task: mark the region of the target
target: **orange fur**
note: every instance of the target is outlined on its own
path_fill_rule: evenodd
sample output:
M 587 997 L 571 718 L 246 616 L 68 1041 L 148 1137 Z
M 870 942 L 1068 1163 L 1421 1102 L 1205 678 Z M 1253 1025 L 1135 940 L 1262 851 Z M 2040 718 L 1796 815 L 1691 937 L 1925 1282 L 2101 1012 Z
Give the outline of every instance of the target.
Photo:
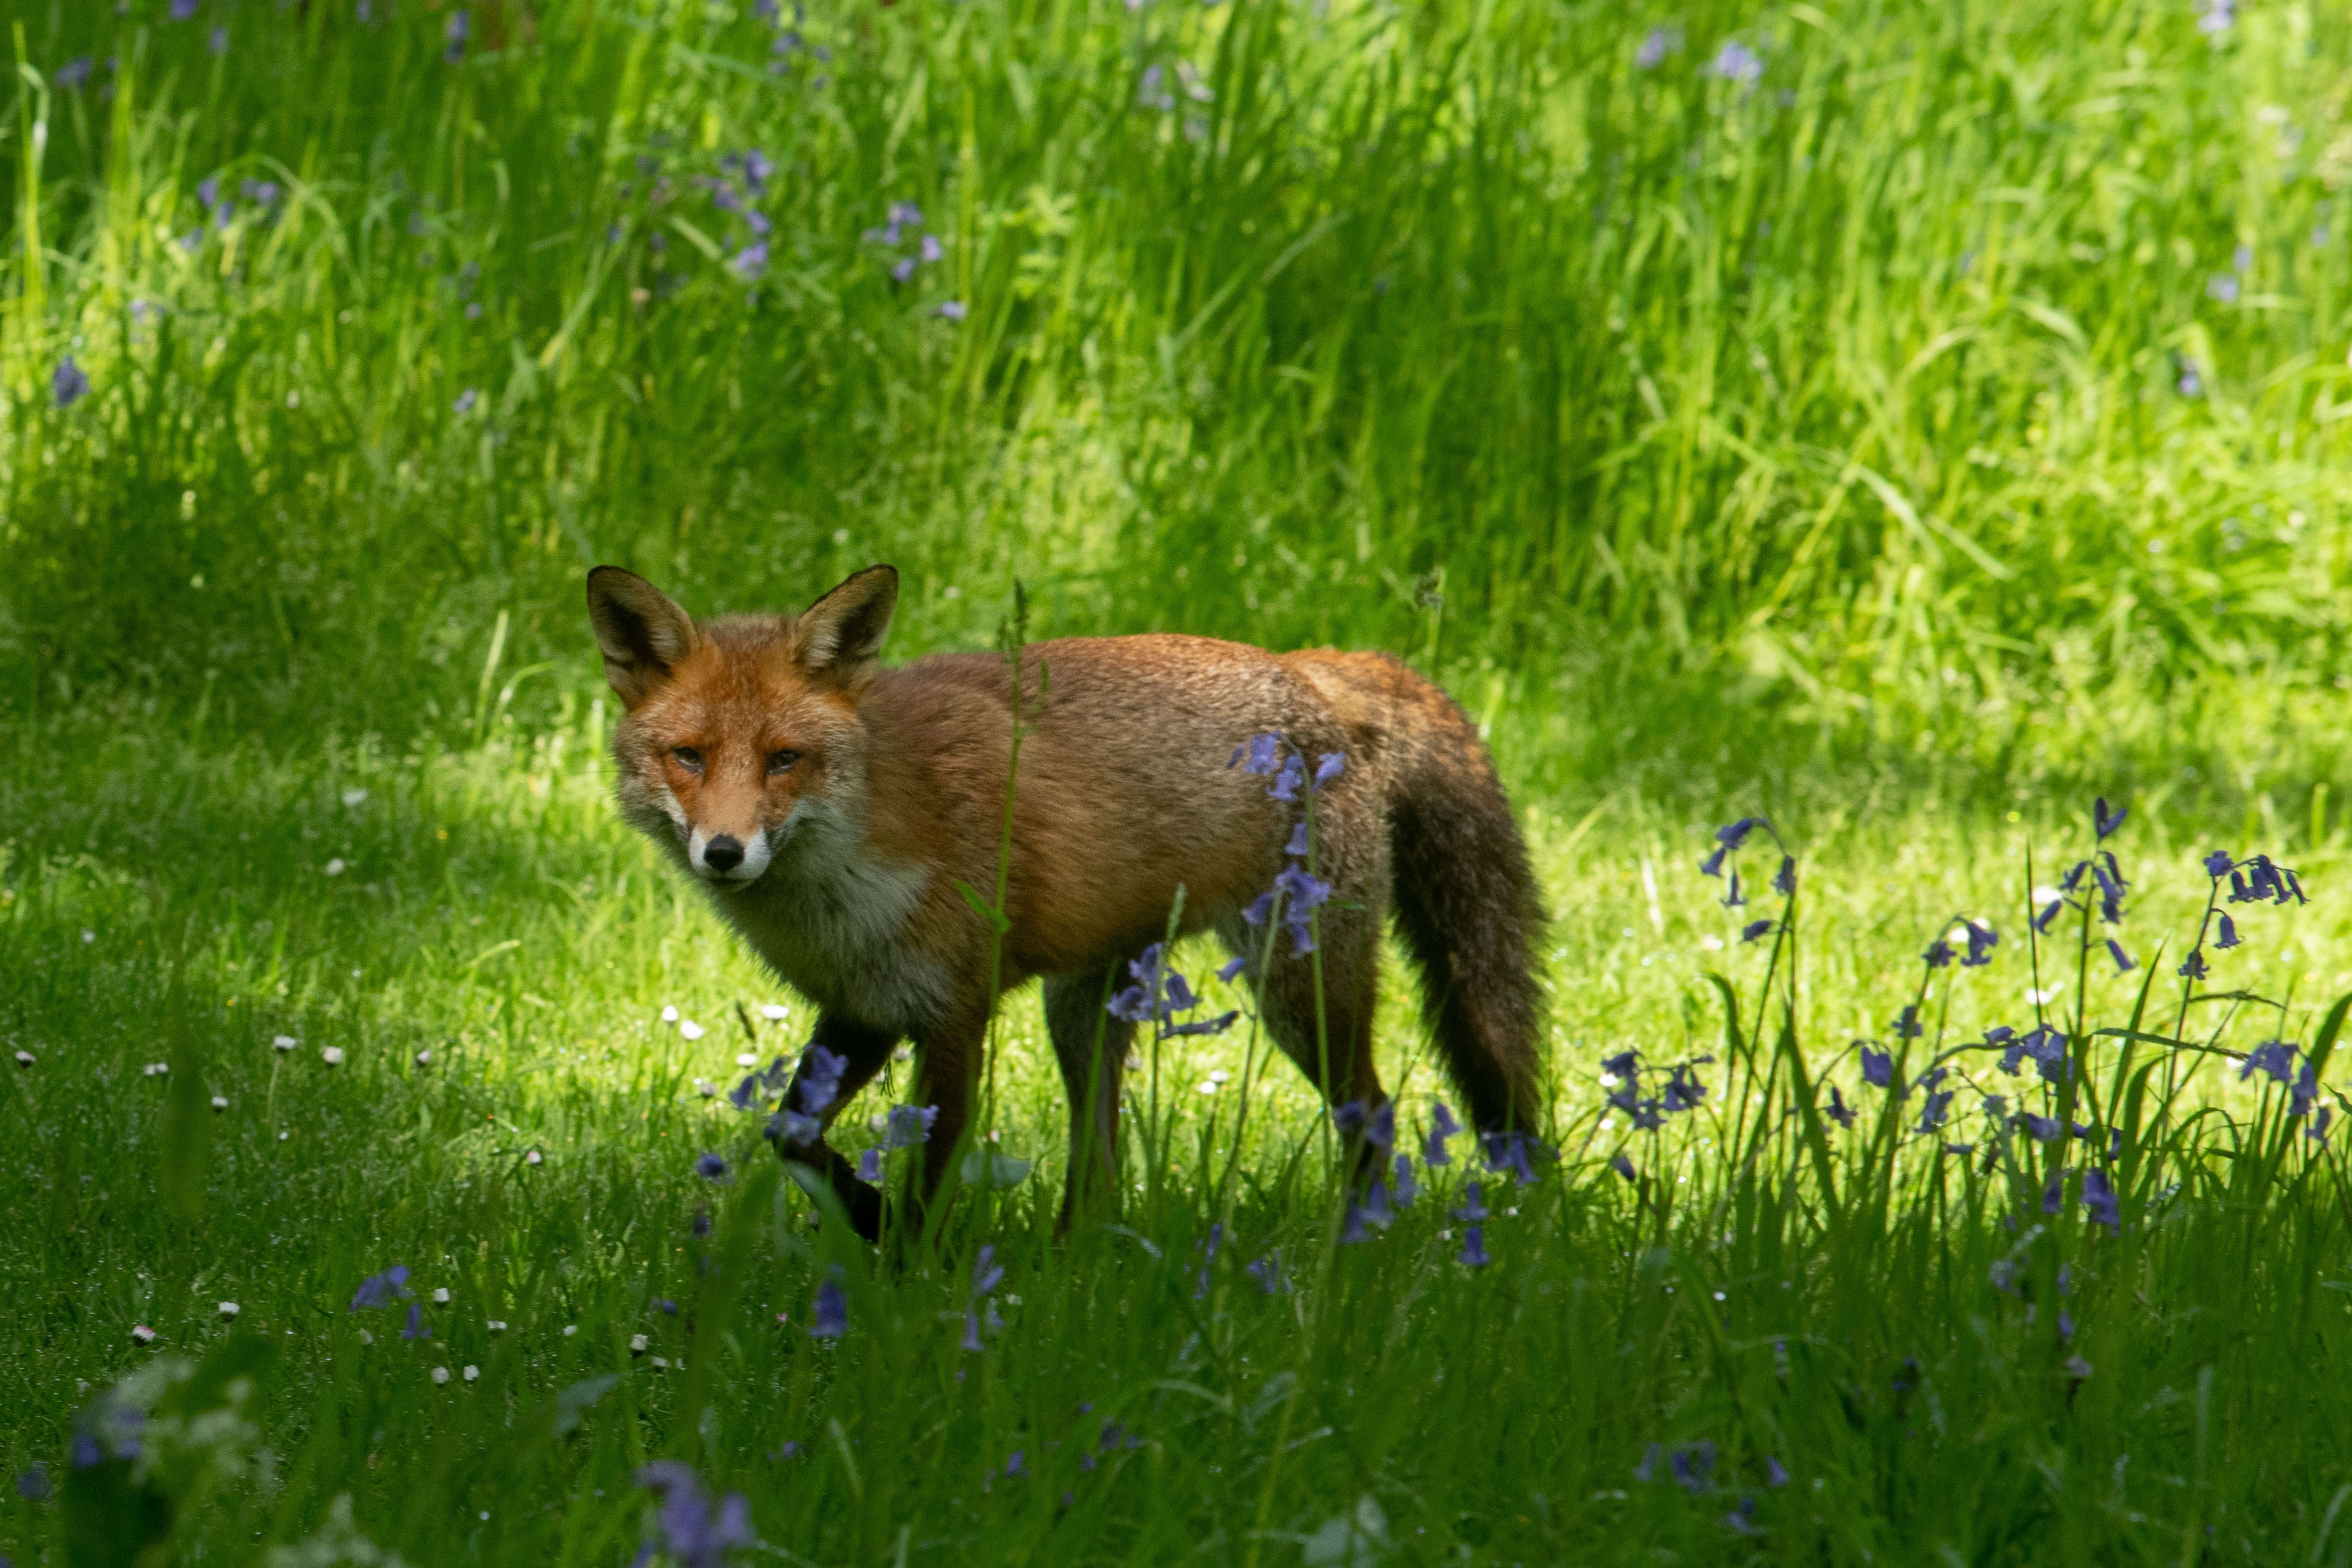
M 1073 1157 L 1065 1218 L 1115 1191 L 1117 1082 L 1132 1031 L 1101 1009 L 1128 961 L 1162 936 L 1181 886 L 1185 932 L 1213 929 L 1255 963 L 1263 939 L 1238 915 L 1279 873 L 1296 808 L 1270 800 L 1265 779 L 1226 765 L 1251 736 L 1275 731 L 1305 756 L 1343 752 L 1348 768 L 1317 797 L 1318 873 L 1335 885 L 1321 925 L 1327 1047 L 1318 1044 L 1307 967 L 1282 944 L 1265 984 L 1269 1027 L 1334 1103 L 1382 1098 L 1370 1055 L 1378 936 L 1391 906 L 1423 974 L 1443 1055 L 1483 1129 L 1536 1124 L 1533 946 L 1540 918 L 1523 850 L 1484 748 L 1451 701 L 1401 664 L 1380 655 L 1313 651 L 1283 655 L 1207 638 L 1150 635 L 1047 642 L 1024 651 L 1026 679 L 1000 985 L 1007 992 L 1044 977 L 1049 1030 L 1072 1101 Z M 623 811 L 701 880 L 718 910 L 781 976 L 818 1005 L 817 1041 L 850 1059 L 841 1103 L 871 1079 L 901 1037 L 920 1048 L 918 1102 L 939 1105 L 919 1192 L 933 1192 L 963 1131 L 989 1015 L 991 932 L 956 887 L 994 888 L 1013 728 L 1009 671 L 995 655 L 938 655 L 890 671 L 877 663 L 897 574 L 882 566 L 854 576 L 800 616 L 735 617 L 698 624 L 645 581 L 609 567 L 591 574 L 589 603 L 612 683 L 629 710 L 614 739 Z M 879 1225 L 880 1201 L 821 1140 L 804 1157 L 828 1171 L 862 1231 Z

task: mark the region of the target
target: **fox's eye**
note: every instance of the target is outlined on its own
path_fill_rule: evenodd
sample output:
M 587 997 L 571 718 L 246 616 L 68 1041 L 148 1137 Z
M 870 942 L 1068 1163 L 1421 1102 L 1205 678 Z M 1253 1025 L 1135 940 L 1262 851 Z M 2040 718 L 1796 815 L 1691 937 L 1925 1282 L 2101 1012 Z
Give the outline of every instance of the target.
M 672 756 L 678 764 L 691 773 L 698 774 L 703 771 L 703 758 L 697 747 L 677 747 L 673 750 Z
M 801 758 L 801 753 L 789 749 L 781 749 L 770 754 L 767 762 L 767 774 L 772 777 L 784 773 L 793 768 Z

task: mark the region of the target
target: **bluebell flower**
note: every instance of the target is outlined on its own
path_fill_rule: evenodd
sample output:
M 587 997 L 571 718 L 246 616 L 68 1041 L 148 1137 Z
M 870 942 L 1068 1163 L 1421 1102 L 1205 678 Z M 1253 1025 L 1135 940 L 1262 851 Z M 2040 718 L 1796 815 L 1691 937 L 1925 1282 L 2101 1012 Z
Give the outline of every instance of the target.
M 170 19 L 176 22 L 192 20 L 197 13 L 199 0 L 171 0 L 170 10 Z
M 2063 1184 L 2067 1173 L 2063 1168 L 2052 1172 L 2042 1197 L 2042 1210 L 2045 1215 L 2057 1215 L 2063 1206 Z
M 994 1262 L 996 1249 L 992 1244 L 982 1244 L 979 1249 L 974 1262 L 970 1293 L 975 1300 L 989 1295 L 1003 1279 L 1004 1269 Z
M 469 16 L 467 10 L 461 8 L 453 12 L 445 25 L 446 47 L 444 53 L 445 62 L 453 65 L 459 63 L 463 59 L 465 45 L 469 36 Z
M 939 1108 L 934 1105 L 890 1105 L 889 1110 L 889 1129 L 882 1137 L 882 1143 L 892 1150 L 911 1150 L 919 1143 L 931 1143 L 931 1124 L 939 1121 Z
M 2267 1072 L 2276 1082 L 2289 1082 L 2297 1049 L 2292 1043 L 2277 1040 L 2263 1041 L 2249 1053 L 2241 1069 L 2240 1077 L 2242 1082 L 2257 1071 Z
M 1278 1252 L 1270 1252 L 1244 1267 L 1245 1270 L 1268 1295 L 1282 1293 L 1288 1289 L 1288 1282 L 1281 1263 Z
M 1955 951 L 1947 941 L 1937 938 L 1927 950 L 1923 956 L 1923 960 L 1929 968 L 1940 968 L 1949 966 L 1955 957 Z
M 1335 1126 L 1347 1137 L 1358 1138 L 1385 1150 L 1394 1143 L 1394 1102 L 1383 1101 L 1376 1107 L 1360 1099 L 1348 1101 L 1332 1108 L 1331 1114 Z
M 1638 1182 L 1638 1172 L 1628 1155 L 1621 1152 L 1612 1157 L 1609 1163 L 1611 1169 L 1630 1182 Z
M 2290 1090 L 2291 1101 L 2289 1114 L 2298 1118 L 2308 1113 L 2318 1092 L 2315 1066 L 2306 1058 L 2302 1063 L 2294 1082 Z
M 1417 1181 L 1414 1175 L 1412 1155 L 1401 1153 L 1395 1155 L 1392 1162 L 1396 1202 L 1399 1207 L 1410 1207 L 1418 1196 Z
M 763 213 L 756 209 L 746 210 L 743 215 L 746 225 L 752 235 L 763 240 L 772 233 L 772 221 Z
M 1604 1058 L 1600 1065 L 1602 1072 L 1618 1079 L 1630 1080 L 1636 1074 L 1639 1051 L 1630 1049 L 1612 1057 Z
M 652 1308 L 674 1318 L 678 1315 L 677 1302 L 668 1298 L 655 1298 L 649 1302 Z
M 61 358 L 53 376 L 52 388 L 55 405 L 59 409 L 67 408 L 90 392 L 90 383 L 71 355 Z
M 1215 972 L 1220 982 L 1230 984 L 1247 967 L 1247 958 L 1242 956 L 1235 956 L 1230 959 Z
M 813 1337 L 823 1339 L 838 1339 L 845 1333 L 847 1326 L 846 1297 L 837 1278 L 828 1277 L 817 1289 L 813 1301 L 813 1322 L 807 1333 Z
M 1751 943 L 1773 932 L 1776 928 L 1776 923 L 1769 919 L 1759 919 L 1744 925 L 1741 934 L 1741 942 Z
M 2128 956 L 2116 939 L 2108 938 L 2106 945 L 2116 964 L 2118 973 L 2126 973 L 2137 967 L 2136 961 Z
M 1969 953 L 1962 962 L 1962 967 L 1983 967 L 1990 964 L 1992 951 L 1999 944 L 1999 936 L 1990 925 L 1980 921 L 1969 921 L 1965 928 Z
M 86 83 L 93 68 L 93 57 L 85 54 L 71 59 L 55 71 L 53 80 L 59 89 L 67 90 L 78 90 Z
M 1306 773 L 1302 762 L 1295 753 L 1286 757 L 1280 768 L 1267 792 L 1269 798 L 1286 802 L 1296 800 L 1298 797 L 1297 792 L 1306 780 Z
M 715 1182 L 723 1179 L 728 1174 L 729 1168 L 728 1162 L 715 1153 L 706 1152 L 694 1162 L 695 1174 Z
M 2116 924 L 2122 922 L 2124 896 L 2126 884 L 2114 867 L 2113 855 L 2107 854 L 2103 856 L 2105 862 L 2095 868 L 2095 876 L 2101 894 L 2101 917 L 2104 923 Z
M 1318 792 L 1322 788 L 1344 772 L 1346 760 L 1344 753 L 1320 753 L 1311 781 L 1312 789 Z
M 2046 1082 L 2062 1082 L 2066 1075 L 2068 1067 L 2066 1039 L 2062 1032 L 2045 1026 L 2038 1026 L 2022 1038 L 2026 1054 L 2035 1060 L 2040 1075 Z
M 692 1469 L 680 1460 L 658 1460 L 639 1469 L 635 1477 L 637 1485 L 656 1492 L 662 1499 L 655 1519 L 661 1545 L 677 1568 L 721 1568 L 727 1552 L 752 1542 L 748 1502 L 741 1493 L 729 1493 L 714 1506 Z M 638 1562 L 648 1562 L 656 1542 L 647 1541 Z
M 469 413 L 477 404 L 478 393 L 475 389 L 467 388 L 453 402 L 453 412 L 461 416 Z
M 1893 1061 L 1891 1053 L 1875 1051 L 1864 1045 L 1860 1054 L 1863 1076 L 1865 1082 L 1876 1087 L 1891 1088 L 1893 1081 Z
M 1227 764 L 1229 769 L 1237 766 L 1249 774 L 1263 775 L 1274 772 L 1279 763 L 1280 737 L 1274 733 L 1262 733 L 1252 737 L 1234 749 Z
M 1483 1184 L 1472 1181 L 1466 1187 L 1467 1203 L 1452 1211 L 1453 1218 L 1473 1224 L 1481 1222 L 1489 1217 L 1490 1212 L 1483 1202 Z
M 2060 1124 L 2055 1118 L 2038 1116 L 2029 1113 L 2021 1113 L 2018 1122 L 2035 1141 L 2047 1144 L 2057 1140 L 2061 1131 Z
M 1653 1479 L 1656 1463 L 1664 1455 L 1663 1446 L 1653 1442 L 1645 1448 L 1643 1458 L 1633 1469 L 1633 1478 L 1645 1483 Z
M 364 1279 L 352 1299 L 350 1310 L 354 1311 L 379 1308 L 392 1304 L 395 1299 L 408 1299 L 413 1293 L 405 1286 L 410 1272 L 405 1265 L 395 1265 L 380 1273 Z
M 1285 897 L 1284 922 L 1293 938 L 1294 956 L 1303 956 L 1316 949 L 1311 921 L 1314 912 L 1332 895 L 1332 884 L 1294 865 L 1276 875 L 1275 887 Z
M 2208 854 L 2202 863 L 2210 877 L 2216 881 L 2231 873 L 2235 863 L 2233 857 L 2226 852 L 2216 851 Z
M 797 1147 L 808 1147 L 818 1142 L 823 1134 L 823 1124 L 818 1117 L 803 1114 L 787 1108 L 780 1110 L 771 1117 L 764 1134 L 771 1142 L 782 1139 Z
M 1433 1119 L 1424 1140 L 1423 1155 L 1423 1163 L 1432 1167 L 1441 1167 L 1450 1164 L 1450 1155 L 1446 1148 L 1446 1140 L 1464 1130 L 1443 1102 L 1436 1102 Z
M 919 246 L 919 260 L 926 264 L 935 264 L 943 258 L 944 253 L 941 242 L 934 235 L 926 233 L 921 237 Z
M 1751 84 L 1761 76 L 1765 65 L 1759 56 L 1736 39 L 1725 43 L 1711 63 L 1710 68 L 1718 77 L 1745 85 Z
M 1716 1447 L 1711 1441 L 1704 1440 L 1687 1448 L 1678 1447 L 1669 1453 L 1669 1466 L 1674 1479 L 1694 1496 L 1712 1490 L 1712 1475 L 1716 1459 Z
M 713 1227 L 708 1208 L 698 1208 L 690 1223 L 690 1233 L 698 1239 L 706 1239 L 711 1234 Z
M 1942 1066 L 1934 1066 L 1916 1079 L 1910 1087 L 1924 1090 L 1934 1090 L 1948 1074 L 1948 1069 Z
M 2082 1202 L 2091 1222 L 2107 1227 L 2112 1234 L 2120 1234 L 2120 1198 L 2104 1170 L 2094 1167 L 2084 1172 L 2082 1186 Z
M 763 192 L 767 181 L 773 173 L 775 166 L 761 149 L 753 148 L 746 151 L 741 159 L 741 169 L 747 183 L 754 193 Z
M 1696 1108 L 1708 1092 L 1696 1077 L 1692 1063 L 1679 1063 L 1674 1068 L 1661 1099 L 1662 1108 L 1669 1114 Z
M 2210 978 L 2210 968 L 2204 957 L 2202 948 L 2193 949 L 2176 970 L 2179 977 L 2195 981 Z
M 1719 876 L 1729 852 L 1727 846 L 1718 845 L 1706 858 L 1700 862 L 1698 868 L 1702 875 L 1712 877 Z
M 903 285 L 911 281 L 915 274 L 917 263 L 913 257 L 905 257 L 897 261 L 889 269 L 890 276 L 895 282 Z
M 413 1341 L 431 1338 L 431 1329 L 422 1323 L 421 1305 L 412 1301 L 409 1306 L 405 1324 L 399 1336 L 404 1341 Z
M 1350 1200 L 1345 1209 L 1343 1226 L 1336 1242 L 1340 1245 L 1351 1245 L 1365 1242 L 1370 1239 L 1367 1225 L 1367 1216 L 1362 1207 L 1356 1201 Z
M 738 252 L 729 262 L 730 268 L 740 277 L 747 281 L 755 280 L 764 274 L 770 260 L 769 246 L 764 239 L 756 239 Z
M 1784 854 L 1780 866 L 1772 882 L 1773 889 L 1785 897 L 1793 896 L 1797 889 L 1796 862 L 1792 856 Z
M 1754 1522 L 1758 1509 L 1758 1500 L 1751 1494 L 1742 1497 L 1733 1509 L 1722 1516 L 1720 1522 L 1736 1531 L 1746 1531 L 1755 1528 Z
M 959 321 L 965 319 L 968 314 L 968 308 L 962 301 L 951 299 L 939 305 L 933 313 L 949 320 Z
M 1455 1259 L 1461 1264 L 1470 1267 L 1485 1266 L 1492 1260 L 1484 1244 L 1483 1228 L 1473 1224 L 1465 1228 L 1462 1247 Z
M 1955 1091 L 1944 1091 L 1929 1094 L 1925 1101 L 1920 1120 L 1915 1131 L 1922 1134 L 1929 1134 L 1940 1128 L 1950 1103 L 1955 1096 Z
M 1744 905 L 1748 901 L 1742 888 L 1739 873 L 1736 866 L 1730 873 L 1727 893 L 1720 902 L 1724 907 L 1735 907 Z
M 1645 70 L 1654 68 L 1671 54 L 1679 52 L 1683 46 L 1683 36 L 1680 29 L 1654 26 L 1649 31 L 1637 49 L 1634 58 L 1637 68 Z
M 963 1314 L 963 1333 L 959 1347 L 964 1351 L 976 1354 L 984 1351 L 985 1346 L 982 1335 L 982 1321 L 978 1312 L 968 1308 Z
M 2242 945 L 2242 941 L 2231 917 L 2224 912 L 2220 916 L 2220 936 L 2213 945 L 2217 950 L 2227 950 Z
M 1759 816 L 1743 818 L 1716 831 L 1715 836 L 1721 846 L 1729 852 L 1737 852 L 1756 828 L 1764 827 L 1769 831 L 1768 819 Z
M 848 1065 L 846 1057 L 813 1042 L 804 1054 L 800 1066 L 798 1096 L 803 1110 L 812 1116 L 820 1114 L 833 1104 L 838 1095 L 840 1085 Z
M 1919 1018 L 1919 1008 L 1916 1003 L 1905 1007 L 1891 1026 L 1893 1031 L 1898 1038 L 1909 1040 L 1921 1038 L 1925 1030 Z
M 1309 824 L 1302 818 L 1295 826 L 1292 833 L 1285 847 L 1284 854 L 1297 858 L 1306 858 L 1310 852 Z
M 2095 825 L 2097 841 L 2105 841 L 2118 830 L 2129 814 L 2129 807 L 2120 807 L 2110 812 L 2105 797 L 2096 798 L 2095 805 Z
M 2334 1106 L 2324 1105 L 2319 1108 L 2316 1115 L 2305 1131 L 2305 1137 L 2326 1145 L 2334 1113 Z
M 1827 1113 L 1830 1118 L 1842 1127 L 1851 1129 L 1856 1119 L 1856 1112 L 1843 1101 L 1842 1093 L 1837 1086 L 1832 1084 L 1832 1102 Z
M 1775 1489 L 1784 1487 L 1789 1483 L 1789 1474 L 1777 1457 L 1767 1457 L 1767 1485 Z
M 1529 1160 L 1529 1149 L 1534 1141 L 1528 1134 L 1514 1132 L 1486 1134 L 1482 1139 L 1486 1167 L 1492 1174 L 1512 1173 L 1519 1186 L 1532 1185 L 1537 1179 Z
M 870 1145 L 861 1153 L 856 1169 L 857 1178 L 869 1184 L 877 1184 L 883 1179 L 884 1170 L 883 1150 Z
M 1242 917 L 1248 925 L 1256 926 L 1265 925 L 1270 915 L 1274 894 L 1270 891 L 1261 894 L 1242 910 Z
M 890 223 L 899 225 L 919 227 L 924 222 L 922 209 L 916 203 L 901 201 L 892 203 L 887 210 L 887 215 Z
M 2038 933 L 2047 935 L 2053 918 L 2064 905 L 2063 898 L 2052 899 L 2033 918 L 2032 925 Z

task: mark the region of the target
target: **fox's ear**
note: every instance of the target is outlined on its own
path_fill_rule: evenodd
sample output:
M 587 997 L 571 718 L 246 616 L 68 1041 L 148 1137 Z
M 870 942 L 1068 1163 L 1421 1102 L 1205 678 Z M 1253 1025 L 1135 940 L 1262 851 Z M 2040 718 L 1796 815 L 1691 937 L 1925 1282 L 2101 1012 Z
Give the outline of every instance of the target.
M 812 673 L 826 674 L 853 689 L 871 678 L 895 606 L 899 579 L 894 566 L 877 565 L 857 572 L 820 599 L 794 624 L 794 653 L 802 665 Z
M 646 580 L 615 566 L 599 566 L 587 578 L 587 609 L 602 652 L 608 682 L 628 709 L 634 710 L 668 681 L 676 666 L 694 646 L 694 625 L 681 608 Z

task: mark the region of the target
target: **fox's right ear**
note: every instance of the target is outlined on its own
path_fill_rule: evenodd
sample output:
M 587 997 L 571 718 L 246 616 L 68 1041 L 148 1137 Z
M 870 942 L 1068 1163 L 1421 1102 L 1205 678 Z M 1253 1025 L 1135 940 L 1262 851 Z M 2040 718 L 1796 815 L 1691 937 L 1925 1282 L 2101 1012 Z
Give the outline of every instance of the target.
M 694 624 L 680 607 L 646 580 L 615 566 L 599 566 L 587 578 L 587 609 L 602 652 L 608 682 L 628 709 L 634 710 L 668 681 L 677 665 L 694 646 Z

